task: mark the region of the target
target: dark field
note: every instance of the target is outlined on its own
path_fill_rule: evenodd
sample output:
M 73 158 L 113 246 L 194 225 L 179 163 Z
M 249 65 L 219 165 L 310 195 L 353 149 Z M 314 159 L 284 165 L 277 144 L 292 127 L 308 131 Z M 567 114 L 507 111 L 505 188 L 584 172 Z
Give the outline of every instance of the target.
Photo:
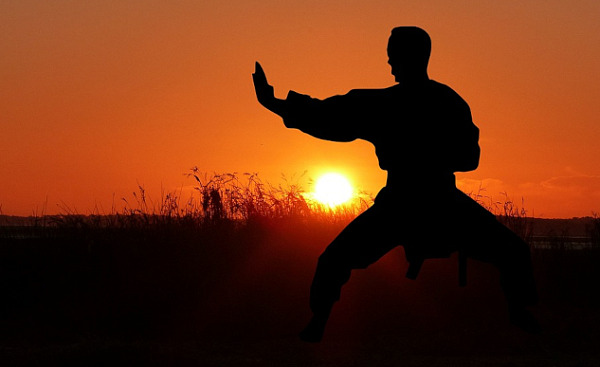
M 407 266 L 400 247 L 366 270 L 355 271 L 333 313 L 323 343 L 312 345 L 301 342 L 296 336 L 309 318 L 308 290 L 318 255 L 344 224 L 310 220 L 270 219 L 240 225 L 226 220 L 204 226 L 164 225 L 160 227 L 119 229 L 75 227 L 43 232 L 32 238 L 0 237 L 0 366 L 416 366 L 600 366 L 600 250 L 533 250 L 534 264 L 542 302 L 533 310 L 545 329 L 541 335 L 529 335 L 509 325 L 494 268 L 469 260 L 467 288 L 458 287 L 457 258 L 427 260 L 416 282 L 404 278 Z

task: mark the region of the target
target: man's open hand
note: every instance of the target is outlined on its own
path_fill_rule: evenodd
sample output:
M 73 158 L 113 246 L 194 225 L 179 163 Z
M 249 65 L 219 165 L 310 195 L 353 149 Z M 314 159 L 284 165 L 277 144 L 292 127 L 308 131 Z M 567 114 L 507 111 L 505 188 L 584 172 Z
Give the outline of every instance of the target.
M 255 62 L 255 71 L 252 75 L 256 94 L 259 102 L 262 105 L 266 108 L 276 113 L 277 113 L 276 109 L 277 101 L 274 95 L 274 88 L 268 84 L 264 71 L 259 62 Z

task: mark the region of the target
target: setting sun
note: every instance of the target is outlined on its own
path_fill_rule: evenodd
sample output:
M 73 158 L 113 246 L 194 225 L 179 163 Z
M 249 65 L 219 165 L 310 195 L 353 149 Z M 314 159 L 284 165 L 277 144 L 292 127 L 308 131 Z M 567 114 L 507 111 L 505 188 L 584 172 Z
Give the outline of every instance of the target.
M 353 194 L 353 189 L 348 179 L 344 176 L 338 173 L 328 173 L 319 177 L 315 183 L 314 194 L 314 198 L 323 204 L 333 207 L 344 203 L 351 199 Z

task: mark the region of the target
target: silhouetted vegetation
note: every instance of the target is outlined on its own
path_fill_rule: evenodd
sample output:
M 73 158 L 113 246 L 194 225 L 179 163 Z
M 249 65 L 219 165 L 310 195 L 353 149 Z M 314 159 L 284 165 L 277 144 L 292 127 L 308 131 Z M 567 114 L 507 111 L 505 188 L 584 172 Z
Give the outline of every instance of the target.
M 310 247 L 311 238 L 332 236 L 361 210 L 355 203 L 335 210 L 310 201 L 298 184 L 286 180 L 283 185 L 272 186 L 261 183 L 256 175 L 245 175 L 244 183 L 236 174 L 202 175 L 195 168 L 190 175 L 197 184 L 194 188 L 195 194 L 183 201 L 180 194 L 168 193 L 158 201 L 151 200 L 141 186 L 132 194 L 133 200 L 124 199 L 124 209 L 110 213 L 85 215 L 73 213 L 31 218 L 19 222 L 7 223 L 0 227 L 0 292 L 5 295 L 0 315 L 6 340 L 12 340 L 24 333 L 23 338 L 43 338 L 46 331 L 51 339 L 67 334 L 142 332 L 163 330 L 171 325 L 185 325 L 207 301 L 206 297 L 222 280 L 252 259 L 253 253 L 263 248 L 265 243 L 280 242 L 282 252 L 293 237 L 305 239 Z M 369 205 L 363 199 L 360 205 Z
M 299 331 L 305 320 L 309 285 L 317 256 L 347 223 L 369 204 L 368 196 L 351 206 L 335 210 L 311 202 L 297 182 L 290 179 L 277 186 L 262 183 L 256 175 L 204 175 L 193 169 L 190 176 L 195 183 L 192 197 L 171 193 L 153 202 L 140 186 L 131 199 L 125 200 L 123 210 L 87 215 L 72 213 L 27 219 L 27 226 L 3 216 L 0 231 L 0 341 L 14 351 L 52 344 L 70 345 L 92 340 L 204 340 L 244 340 L 292 334 Z M 380 332 L 393 333 L 437 333 L 431 330 L 453 330 L 460 325 L 471 331 L 462 334 L 462 342 L 479 328 L 476 323 L 502 318 L 502 305 L 497 305 L 500 290 L 493 287 L 495 274 L 482 265 L 470 261 L 468 286 L 457 295 L 455 258 L 428 262 L 415 283 L 405 279 L 406 261 L 394 251 L 386 262 L 393 264 L 384 277 L 370 283 L 369 276 L 379 276 L 376 268 L 358 275 L 354 285 L 362 290 L 353 295 L 351 286 L 341 302 L 358 302 L 357 311 L 364 316 L 340 314 L 341 321 L 345 317 L 367 325 L 376 323 Z M 533 250 L 534 267 L 541 297 L 541 322 L 558 322 L 565 312 L 592 316 L 569 326 L 551 325 L 553 331 L 566 337 L 568 346 L 585 347 L 584 337 L 594 340 L 600 305 L 600 294 L 595 291 L 600 275 L 598 247 L 570 252 L 563 246 L 562 250 Z M 529 219 L 521 208 L 502 204 L 507 225 L 529 225 Z M 331 333 L 351 334 L 353 330 L 334 320 Z M 59 360 L 72 358 L 66 348 L 56 356 L 42 358 Z M 444 309 L 410 308 L 415 304 L 439 304 Z M 39 353 L 23 360 L 38 363 L 42 349 L 37 349 Z M 385 302 L 366 302 L 367 297 L 386 297 Z M 449 337 L 441 343 L 460 349 Z M 427 326 L 434 322 L 451 326 Z M 361 306 L 372 310 L 362 313 Z M 599 228 L 590 226 L 590 233 Z

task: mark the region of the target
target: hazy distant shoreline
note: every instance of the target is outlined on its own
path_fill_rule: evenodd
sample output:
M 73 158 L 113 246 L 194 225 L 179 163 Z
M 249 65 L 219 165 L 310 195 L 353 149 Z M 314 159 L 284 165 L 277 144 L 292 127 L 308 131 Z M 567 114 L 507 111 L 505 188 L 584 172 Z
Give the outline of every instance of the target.
M 589 216 L 587 217 L 561 218 L 526 218 L 532 222 L 532 235 L 534 238 L 555 237 L 581 239 L 578 241 L 583 241 L 590 238 L 589 232 L 589 228 L 596 218 Z M 32 216 L 22 216 L 0 215 L 0 228 L 5 227 L 13 227 L 54 226 L 53 221 L 57 216 L 42 216 L 38 217 Z M 84 214 L 80 216 L 86 217 Z M 0 238 L 2 234 L 0 231 Z

